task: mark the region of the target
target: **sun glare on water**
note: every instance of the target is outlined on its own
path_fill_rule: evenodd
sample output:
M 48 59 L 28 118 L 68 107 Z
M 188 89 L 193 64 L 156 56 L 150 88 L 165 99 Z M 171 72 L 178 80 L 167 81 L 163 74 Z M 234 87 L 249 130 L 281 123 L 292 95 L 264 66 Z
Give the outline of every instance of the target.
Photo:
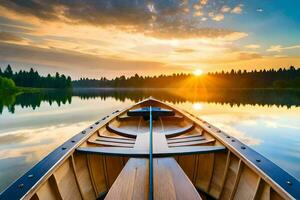
M 197 70 L 193 71 L 193 73 L 195 76 L 199 76 L 203 74 L 203 71 L 200 69 L 195 69 Z

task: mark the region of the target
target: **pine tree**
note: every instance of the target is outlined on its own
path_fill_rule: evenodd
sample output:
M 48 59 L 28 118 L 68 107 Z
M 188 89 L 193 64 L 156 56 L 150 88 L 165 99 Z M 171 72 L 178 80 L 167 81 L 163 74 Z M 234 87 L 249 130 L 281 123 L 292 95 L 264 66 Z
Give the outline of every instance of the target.
M 4 72 L 4 76 L 8 78 L 12 78 L 13 74 L 13 72 L 11 67 L 8 63 L 8 65 Z

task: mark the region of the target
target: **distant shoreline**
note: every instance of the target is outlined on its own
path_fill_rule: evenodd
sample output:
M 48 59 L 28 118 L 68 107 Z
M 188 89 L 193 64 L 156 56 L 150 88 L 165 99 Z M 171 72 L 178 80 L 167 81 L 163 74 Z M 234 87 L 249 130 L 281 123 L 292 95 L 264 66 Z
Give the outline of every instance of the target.
M 300 90 L 299 88 L 187 88 L 169 87 L 165 88 L 165 87 L 158 88 L 144 87 L 74 87 L 70 90 L 175 90 L 173 89 L 180 90 L 295 90 Z M 55 88 L 54 90 L 56 90 Z M 59 90 L 61 90 L 60 88 Z
M 50 91 L 54 91 L 73 90 L 71 89 L 67 89 L 51 88 L 40 88 L 24 87 L 17 87 L 13 89 L 0 89 L 0 96 L 8 96 L 13 95 L 15 96 L 20 95 L 26 93 L 26 94 L 33 93 L 38 93 Z

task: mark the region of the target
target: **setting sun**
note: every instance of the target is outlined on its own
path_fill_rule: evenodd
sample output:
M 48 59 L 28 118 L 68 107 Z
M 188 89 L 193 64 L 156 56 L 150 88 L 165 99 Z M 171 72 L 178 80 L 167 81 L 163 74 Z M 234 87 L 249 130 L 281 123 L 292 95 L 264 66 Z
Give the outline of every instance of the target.
M 201 103 L 194 103 L 193 106 L 194 110 L 201 110 L 203 107 Z
M 195 76 L 199 76 L 203 74 L 203 71 L 200 69 L 195 69 L 197 70 L 193 71 L 193 73 Z

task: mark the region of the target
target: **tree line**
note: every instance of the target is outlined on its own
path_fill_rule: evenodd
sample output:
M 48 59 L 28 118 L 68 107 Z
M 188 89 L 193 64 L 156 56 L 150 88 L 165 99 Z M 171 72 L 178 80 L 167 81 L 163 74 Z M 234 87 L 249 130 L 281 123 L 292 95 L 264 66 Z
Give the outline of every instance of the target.
M 294 65 L 287 69 L 285 68 L 265 70 L 253 70 L 251 71 L 233 70 L 226 72 L 223 71 L 205 74 L 200 76 L 195 76 L 191 74 L 178 73 L 170 75 L 150 76 L 140 76 L 136 74 L 130 77 L 120 76 L 113 79 L 108 79 L 104 77 L 97 79 L 82 78 L 78 80 L 72 81 L 70 76 L 61 75 L 57 72 L 54 76 L 48 75 L 44 77 L 32 68 L 28 71 L 21 70 L 18 72 L 14 72 L 9 64 L 3 72 L 0 67 L 0 77 L 5 77 L 14 81 L 15 85 L 23 87 L 46 88 L 68 88 L 72 87 L 83 88 L 218 88 L 216 89 L 240 88 L 300 88 L 300 68 L 295 69 Z
M 104 77 L 100 79 L 95 79 L 83 78 L 73 81 L 73 87 L 84 88 L 160 88 L 221 88 L 292 88 L 300 88 L 300 68 L 296 69 L 293 65 L 289 69 L 281 68 L 277 70 L 273 69 L 267 70 L 251 70 L 253 71 L 232 70 L 228 72 L 223 72 L 225 71 L 210 73 L 199 76 L 195 76 L 191 74 L 178 74 L 154 76 L 140 76 L 137 74 L 130 77 L 120 76 L 113 79 L 109 80 Z
M 21 70 L 18 72 L 13 72 L 13 71 L 10 65 L 9 64 L 3 72 L 2 71 L 0 67 L 0 77 L 5 77 L 5 78 L 13 80 L 13 81 L 17 86 L 22 87 L 45 88 L 68 88 L 72 87 L 72 81 L 70 76 L 66 77 L 64 74 L 60 75 L 57 71 L 54 77 L 49 74 L 46 76 L 42 76 L 36 71 L 32 68 L 29 71 Z

